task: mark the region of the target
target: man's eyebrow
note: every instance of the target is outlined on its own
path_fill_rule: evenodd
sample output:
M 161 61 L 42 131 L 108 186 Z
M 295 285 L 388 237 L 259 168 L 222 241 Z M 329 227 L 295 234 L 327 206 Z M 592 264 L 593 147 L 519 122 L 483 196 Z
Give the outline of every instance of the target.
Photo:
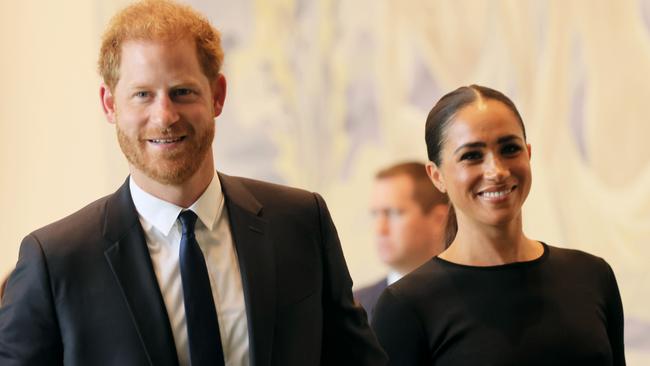
M 173 84 L 172 85 L 170 88 L 171 89 L 176 89 L 186 87 L 192 87 L 196 88 L 200 86 L 200 84 L 198 81 L 192 80 L 188 80 L 184 81 L 180 81 Z
M 150 89 L 144 84 L 139 83 L 135 84 L 127 85 L 127 89 L 130 90 L 135 90 Z

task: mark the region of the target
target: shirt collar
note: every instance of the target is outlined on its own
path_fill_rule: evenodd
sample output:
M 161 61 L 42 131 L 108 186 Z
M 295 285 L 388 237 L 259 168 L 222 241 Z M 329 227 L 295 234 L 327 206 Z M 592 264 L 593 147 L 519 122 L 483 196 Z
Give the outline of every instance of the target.
M 183 208 L 174 204 L 154 196 L 140 188 L 131 176 L 129 182 L 129 186 L 135 207 L 140 217 L 145 220 L 143 224 L 155 227 L 159 231 L 167 237 Z M 212 230 L 218 218 L 223 210 L 224 200 L 220 182 L 216 172 L 206 190 L 202 194 L 188 209 L 196 213 L 200 221 L 210 230 Z
M 390 285 L 396 282 L 404 276 L 404 275 L 396 271 L 391 270 L 388 274 L 387 277 L 387 284 Z

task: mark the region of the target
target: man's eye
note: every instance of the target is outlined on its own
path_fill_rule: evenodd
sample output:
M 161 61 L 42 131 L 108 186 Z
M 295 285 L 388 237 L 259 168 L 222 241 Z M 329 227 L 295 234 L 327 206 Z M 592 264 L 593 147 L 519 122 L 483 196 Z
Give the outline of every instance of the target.
M 461 161 L 465 161 L 465 160 L 469 161 L 473 161 L 481 159 L 483 155 L 482 154 L 481 152 L 475 151 L 468 151 L 470 152 L 463 153 L 460 158 Z
M 398 218 L 402 216 L 403 212 L 401 209 L 392 208 L 392 209 L 387 210 L 387 216 L 390 218 Z
M 140 98 L 145 98 L 149 96 L 149 92 L 145 91 L 139 91 L 135 93 L 134 96 Z
M 516 144 L 506 144 L 501 150 L 502 154 L 507 155 L 514 155 L 521 151 L 522 149 L 522 147 Z
M 173 96 L 181 97 L 188 96 L 194 94 L 194 91 L 190 89 L 186 88 L 181 88 L 173 91 Z

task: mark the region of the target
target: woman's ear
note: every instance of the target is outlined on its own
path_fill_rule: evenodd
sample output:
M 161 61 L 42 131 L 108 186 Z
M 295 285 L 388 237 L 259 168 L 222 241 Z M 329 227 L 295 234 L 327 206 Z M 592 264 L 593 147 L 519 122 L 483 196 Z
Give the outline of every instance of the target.
M 430 161 L 426 164 L 426 168 L 427 174 L 434 185 L 441 193 L 446 193 L 446 186 L 444 181 L 444 177 L 443 177 L 439 168 L 436 164 Z

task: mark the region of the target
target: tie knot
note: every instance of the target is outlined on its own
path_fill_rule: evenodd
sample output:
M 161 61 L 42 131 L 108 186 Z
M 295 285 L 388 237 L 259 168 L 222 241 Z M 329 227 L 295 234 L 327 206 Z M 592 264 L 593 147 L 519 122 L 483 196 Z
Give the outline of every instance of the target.
M 193 234 L 194 232 L 195 224 L 197 219 L 197 215 L 193 211 L 187 210 L 180 213 L 178 219 L 180 220 L 182 227 L 182 234 Z

